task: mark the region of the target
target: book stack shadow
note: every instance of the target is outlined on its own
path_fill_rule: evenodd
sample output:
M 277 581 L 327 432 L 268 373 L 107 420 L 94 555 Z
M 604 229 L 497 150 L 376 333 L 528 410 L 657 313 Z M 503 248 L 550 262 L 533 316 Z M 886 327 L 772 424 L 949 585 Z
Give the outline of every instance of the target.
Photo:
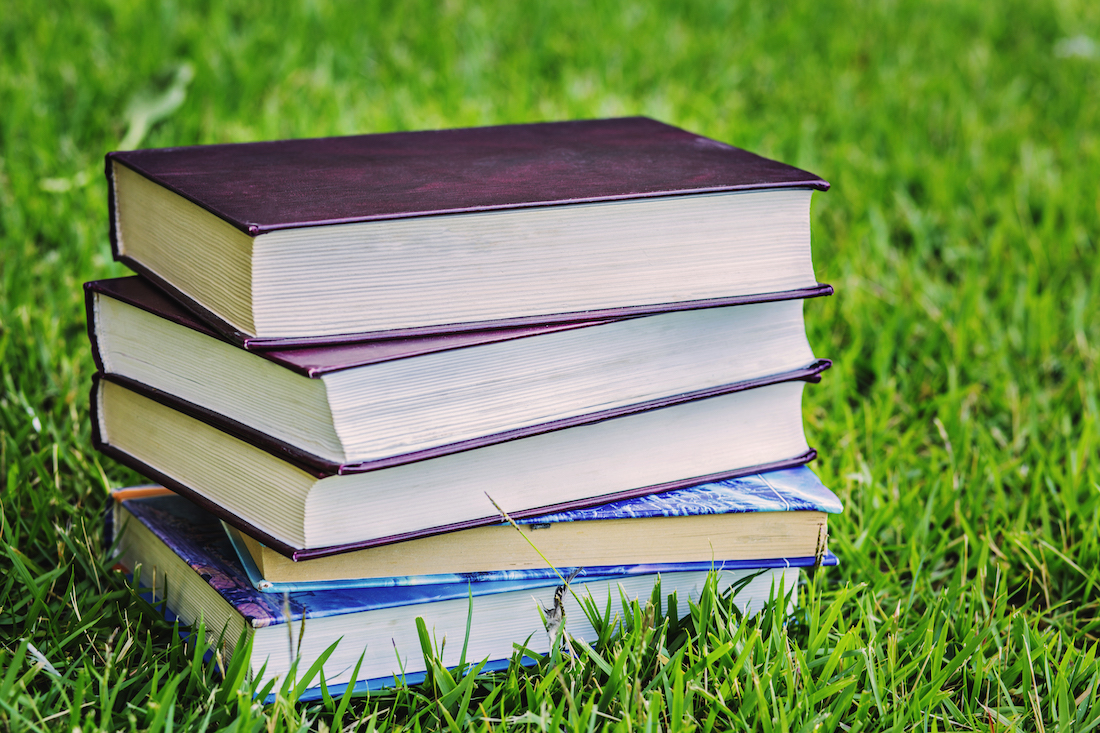
M 416 619 L 420 617 L 444 664 L 491 669 L 547 653 L 563 636 L 592 641 L 596 634 L 578 599 L 602 611 L 636 598 L 682 614 L 710 581 L 746 614 L 794 588 L 803 569 L 837 562 L 827 548 L 827 519 L 841 504 L 806 465 L 816 456 L 803 431 L 801 395 L 831 364 L 813 355 L 803 319 L 804 300 L 833 292 L 813 276 L 809 219 L 811 194 L 829 184 L 806 172 L 647 118 L 630 118 L 119 152 L 107 155 L 113 253 L 138 276 L 86 283 L 88 325 L 98 370 L 91 393 L 94 446 L 158 484 L 115 491 L 110 518 L 122 566 L 184 624 L 203 622 L 229 660 L 242 639 L 250 640 L 249 674 L 269 683 L 320 660 L 329 691 L 419 681 L 427 670 Z

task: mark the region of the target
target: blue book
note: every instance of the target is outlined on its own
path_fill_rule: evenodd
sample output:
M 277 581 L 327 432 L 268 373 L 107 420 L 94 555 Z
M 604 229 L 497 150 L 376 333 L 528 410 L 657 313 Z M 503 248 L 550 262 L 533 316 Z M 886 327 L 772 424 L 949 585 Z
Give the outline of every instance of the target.
M 255 589 L 277 593 L 305 590 L 497 581 L 552 581 L 580 567 L 585 575 L 630 575 L 707 570 L 712 567 L 732 569 L 813 565 L 821 556 L 827 564 L 834 561 L 827 553 L 827 516 L 842 511 L 840 500 L 804 465 L 584 508 L 515 520 L 520 530 L 505 522 L 326 557 L 295 562 L 226 525 L 226 530 Z
M 465 638 L 466 660 L 487 661 L 487 669 L 507 665 L 516 645 L 545 654 L 551 643 L 544 624 L 545 609 L 552 608 L 559 580 L 555 577 L 301 591 L 279 596 L 255 590 L 218 519 L 180 497 L 160 489 L 116 491 L 111 523 L 120 535 L 118 563 L 185 625 L 203 620 L 213 639 L 218 638 L 220 656 L 228 664 L 242 635 L 252 640 L 249 674 L 262 677 L 260 682 L 287 676 L 298 653 L 297 670 L 307 670 L 335 641 L 340 641 L 322 667 L 325 679 L 334 694 L 350 684 L 365 690 L 393 684 L 397 680 L 419 682 L 426 668 L 415 619 L 422 618 L 446 665 L 458 665 Z M 620 598 L 648 600 L 659 577 L 652 573 L 600 573 L 591 569 L 573 580 L 564 602 L 566 631 L 573 637 L 592 642 L 596 635 L 572 594 L 593 599 L 599 607 L 619 608 Z M 778 588 L 794 589 L 800 568 L 792 566 L 720 569 L 719 587 L 739 586 L 734 602 L 747 614 L 759 610 Z M 676 594 L 681 610 L 702 591 L 710 568 L 661 573 L 661 599 Z M 362 655 L 363 661 L 354 680 L 351 673 Z

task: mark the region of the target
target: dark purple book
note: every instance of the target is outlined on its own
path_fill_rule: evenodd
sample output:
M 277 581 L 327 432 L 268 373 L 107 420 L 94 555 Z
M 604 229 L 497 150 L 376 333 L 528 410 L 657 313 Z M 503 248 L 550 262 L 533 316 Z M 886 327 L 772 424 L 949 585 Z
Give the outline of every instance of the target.
M 801 418 L 802 381 L 816 381 L 830 362 L 819 360 L 806 368 L 723 387 L 710 393 L 540 425 L 536 429 L 351 465 L 332 464 L 173 395 L 112 375 L 96 375 L 91 396 L 93 445 L 99 450 L 193 500 L 271 548 L 300 560 L 494 523 L 501 517 L 486 494 L 517 518 L 569 510 L 806 463 L 817 454 L 806 444 Z M 294 519 L 309 510 L 325 520 Z M 324 497 L 324 504 L 313 503 L 313 495 Z
M 225 336 L 249 348 L 276 348 L 321 343 L 607 318 L 827 293 L 814 277 L 809 257 L 809 192 L 829 185 L 813 174 L 650 119 L 626 118 L 115 152 L 107 156 L 114 256 L 153 280 Z
M 796 373 L 814 375 L 819 365 L 806 338 L 801 301 L 794 300 L 667 313 L 629 319 L 490 330 L 251 353 L 225 340 L 139 277 L 87 283 L 88 328 L 98 369 L 120 383 L 167 395 L 179 409 L 206 409 L 252 441 L 272 440 L 321 470 L 358 465 L 395 465 L 734 391 Z

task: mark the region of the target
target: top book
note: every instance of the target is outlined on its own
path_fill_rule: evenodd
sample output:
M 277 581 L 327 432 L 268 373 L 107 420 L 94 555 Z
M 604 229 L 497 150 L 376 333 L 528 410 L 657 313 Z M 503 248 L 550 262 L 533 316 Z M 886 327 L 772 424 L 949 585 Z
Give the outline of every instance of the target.
M 480 329 L 488 326 L 579 321 L 826 294 L 832 291 L 815 280 L 810 253 L 809 203 L 812 189 L 826 190 L 829 184 L 812 174 L 648 118 L 627 118 L 112 152 L 106 157 L 114 256 L 167 290 L 229 339 L 253 349 Z

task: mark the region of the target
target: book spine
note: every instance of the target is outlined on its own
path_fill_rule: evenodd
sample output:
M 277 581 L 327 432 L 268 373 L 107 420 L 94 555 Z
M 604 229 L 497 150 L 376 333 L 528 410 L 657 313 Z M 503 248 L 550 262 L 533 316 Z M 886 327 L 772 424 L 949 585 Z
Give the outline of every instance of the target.
M 105 373 L 109 371 L 105 365 L 102 355 L 97 330 L 98 319 L 97 314 L 97 301 L 98 295 L 95 291 L 93 282 L 84 283 L 85 301 L 86 328 L 95 365 L 98 372 Z
M 121 252 L 118 222 L 117 199 L 115 183 L 113 153 L 108 153 L 105 157 L 105 174 L 107 182 L 109 225 L 109 238 L 113 257 L 116 261 L 120 259 Z

